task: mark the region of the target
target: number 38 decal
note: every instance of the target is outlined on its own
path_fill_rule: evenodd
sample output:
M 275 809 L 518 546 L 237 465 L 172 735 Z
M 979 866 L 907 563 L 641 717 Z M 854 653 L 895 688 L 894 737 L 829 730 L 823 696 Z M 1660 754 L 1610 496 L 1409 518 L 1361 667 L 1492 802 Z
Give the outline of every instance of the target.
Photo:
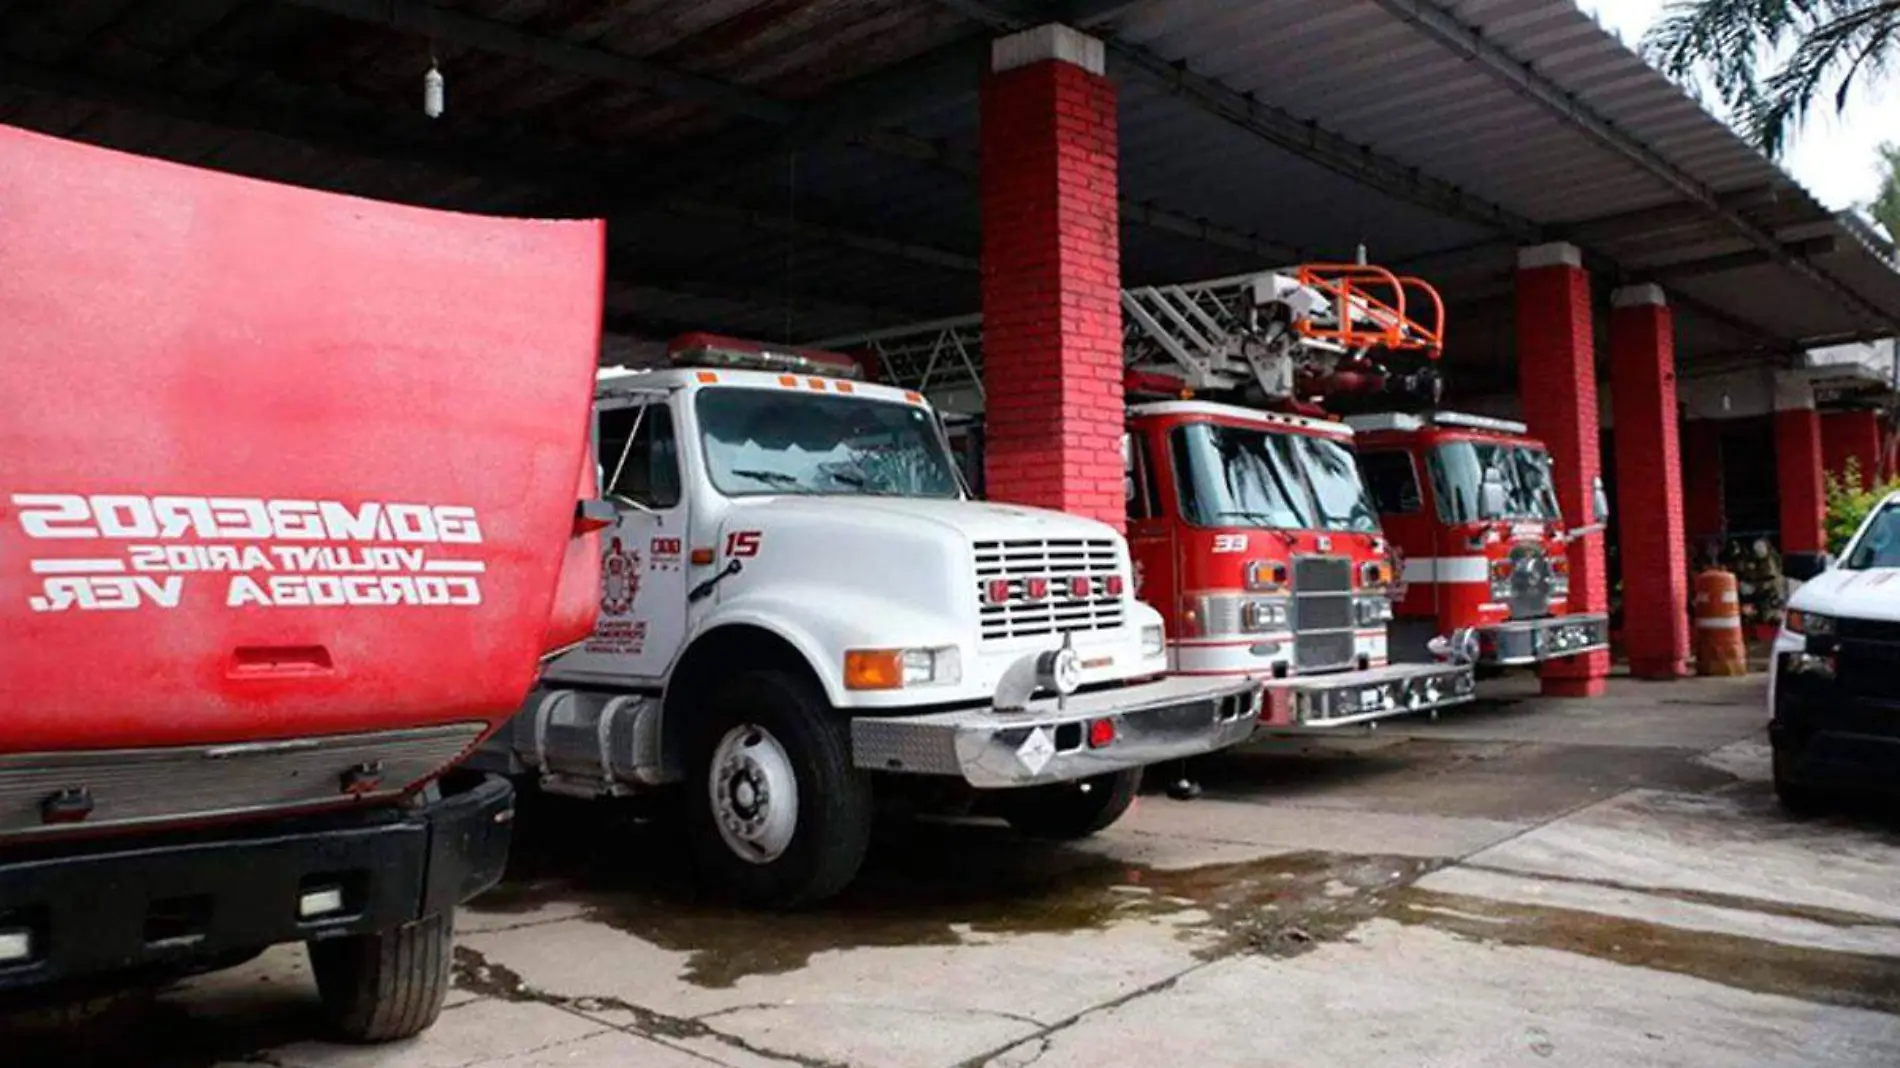
M 725 545 L 725 555 L 729 557 L 757 557 L 761 546 L 762 534 L 758 531 L 736 531 L 728 534 Z

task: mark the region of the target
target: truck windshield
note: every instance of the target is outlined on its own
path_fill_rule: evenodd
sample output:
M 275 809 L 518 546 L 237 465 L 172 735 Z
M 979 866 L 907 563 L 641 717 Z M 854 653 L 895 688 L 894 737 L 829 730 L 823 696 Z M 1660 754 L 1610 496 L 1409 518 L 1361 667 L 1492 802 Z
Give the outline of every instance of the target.
M 1189 524 L 1205 527 L 1252 526 L 1261 528 L 1376 531 L 1377 519 L 1368 501 L 1350 450 L 1332 440 L 1206 423 L 1177 427 L 1171 434 L 1172 454 L 1182 511 Z
M 1473 522 L 1482 519 L 1512 519 L 1561 520 L 1561 514 L 1554 490 L 1548 456 L 1542 448 L 1489 441 L 1458 441 L 1439 445 L 1431 451 L 1428 464 L 1441 519 L 1449 523 Z M 1498 516 L 1479 516 L 1480 489 L 1486 468 L 1497 468 L 1505 489 L 1505 514 Z
M 1900 567 L 1900 504 L 1887 504 L 1876 512 L 1841 566 L 1846 569 L 1859 570 Z
M 695 403 L 709 479 L 726 496 L 782 494 L 864 495 L 945 498 L 960 497 L 960 487 L 938 429 L 927 409 L 912 405 L 830 394 L 725 387 L 700 390 Z

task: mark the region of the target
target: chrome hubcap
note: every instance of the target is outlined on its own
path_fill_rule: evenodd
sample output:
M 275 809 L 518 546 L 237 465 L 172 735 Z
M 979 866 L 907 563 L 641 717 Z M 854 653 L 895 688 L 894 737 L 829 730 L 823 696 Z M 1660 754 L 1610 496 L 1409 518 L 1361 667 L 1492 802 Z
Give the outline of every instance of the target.
M 777 859 L 789 847 L 796 831 L 798 811 L 797 782 L 791 759 L 782 745 L 767 729 L 744 723 L 727 732 L 714 751 L 709 789 L 714 818 L 724 843 L 736 855 L 753 864 L 765 864 Z

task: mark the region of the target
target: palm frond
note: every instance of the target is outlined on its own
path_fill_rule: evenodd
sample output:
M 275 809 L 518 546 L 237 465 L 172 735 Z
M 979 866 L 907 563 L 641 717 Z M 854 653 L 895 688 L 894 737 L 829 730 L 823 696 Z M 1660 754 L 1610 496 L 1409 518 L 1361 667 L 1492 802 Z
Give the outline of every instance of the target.
M 1643 40 L 1643 53 L 1649 61 L 1697 95 L 1705 85 L 1740 126 L 1766 153 L 1778 155 L 1811 108 L 1824 83 L 1838 75 L 1833 93 L 1837 108 L 1843 107 L 1857 78 L 1876 77 L 1900 56 L 1900 0 L 1674 0 Z

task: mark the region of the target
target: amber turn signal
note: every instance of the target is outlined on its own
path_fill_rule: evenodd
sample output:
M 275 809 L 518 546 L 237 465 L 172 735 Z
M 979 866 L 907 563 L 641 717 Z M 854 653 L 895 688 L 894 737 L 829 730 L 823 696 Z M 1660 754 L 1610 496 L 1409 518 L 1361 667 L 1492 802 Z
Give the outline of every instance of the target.
M 848 650 L 845 657 L 844 681 L 847 688 L 855 690 L 880 690 L 900 688 L 904 682 L 903 651 L 894 649 Z

